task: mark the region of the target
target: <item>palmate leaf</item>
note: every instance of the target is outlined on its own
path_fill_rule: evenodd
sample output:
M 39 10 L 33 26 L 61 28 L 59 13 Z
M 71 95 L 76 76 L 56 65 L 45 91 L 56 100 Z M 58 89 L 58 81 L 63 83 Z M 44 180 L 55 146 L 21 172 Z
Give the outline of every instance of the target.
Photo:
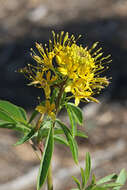
M 47 176 L 48 171 L 50 163 L 52 156 L 54 145 L 53 132 L 53 128 L 51 125 L 51 129 L 50 127 L 48 135 L 46 142 L 44 150 L 41 161 L 40 166 L 39 173 L 37 181 L 37 190 L 41 190 L 40 189 L 44 183 Z
M 78 164 L 78 149 L 77 144 L 71 133 L 70 129 L 59 120 L 56 120 L 56 121 L 62 129 L 63 130 L 67 140 L 69 144 L 70 149 L 72 153 L 72 156 L 76 164 Z
M 27 123 L 27 118 L 26 113 L 24 109 L 13 104 L 7 101 L 4 101 L 0 100 L 0 111 L 1 115 L 0 116 L 0 120 L 5 120 L 7 119 L 3 117 L 2 114 L 3 113 L 7 114 L 6 115 L 6 117 L 9 117 L 13 120 L 24 123 Z

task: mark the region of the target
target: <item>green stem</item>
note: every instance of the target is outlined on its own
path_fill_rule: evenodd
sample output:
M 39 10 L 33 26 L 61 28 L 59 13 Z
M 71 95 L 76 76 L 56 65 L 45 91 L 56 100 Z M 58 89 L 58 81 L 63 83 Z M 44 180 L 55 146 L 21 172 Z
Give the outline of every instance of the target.
M 49 190 L 53 190 L 53 186 L 52 173 L 52 168 L 51 163 L 48 170 L 47 181 L 47 189 Z

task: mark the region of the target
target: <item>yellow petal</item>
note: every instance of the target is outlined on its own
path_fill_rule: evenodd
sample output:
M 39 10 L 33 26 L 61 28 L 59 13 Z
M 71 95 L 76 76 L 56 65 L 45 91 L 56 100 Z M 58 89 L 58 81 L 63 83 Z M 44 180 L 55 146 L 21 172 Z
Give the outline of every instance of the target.
M 65 92 L 70 92 L 71 90 L 71 86 L 69 85 L 65 88 Z
M 55 104 L 53 102 L 50 107 L 50 109 L 52 112 L 55 108 Z
M 64 74 L 62 75 L 67 75 L 68 71 L 67 73 L 67 69 L 60 67 L 58 69 L 60 73 Z
M 36 110 L 42 114 L 44 114 L 46 112 L 46 108 L 43 106 L 40 105 L 36 107 Z
M 59 64 L 61 64 L 61 60 L 60 56 L 56 56 L 56 62 Z
M 46 99 L 49 99 L 50 97 L 51 89 L 50 91 L 50 86 L 48 85 L 47 84 L 45 88 L 44 88 Z
M 51 75 L 50 71 L 48 71 L 46 77 L 48 82 L 49 80 L 50 82 L 50 77 Z
M 56 118 L 56 116 L 54 112 L 52 112 L 48 115 L 53 119 L 51 120 L 55 120 Z
M 80 102 L 80 98 L 76 97 L 75 100 L 75 104 L 77 107 Z

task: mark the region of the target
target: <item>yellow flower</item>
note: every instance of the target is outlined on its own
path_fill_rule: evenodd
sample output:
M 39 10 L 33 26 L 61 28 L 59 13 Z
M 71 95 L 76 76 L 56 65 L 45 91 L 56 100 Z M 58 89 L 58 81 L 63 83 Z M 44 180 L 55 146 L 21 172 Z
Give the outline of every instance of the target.
M 59 38 L 57 34 L 57 40 L 55 41 L 54 48 L 54 52 L 56 52 L 56 61 L 58 65 L 58 70 L 63 76 L 67 76 L 68 78 L 67 83 L 65 89 L 66 92 L 71 92 L 75 98 L 75 104 L 78 105 L 80 101 L 80 100 L 85 101 L 93 101 L 98 102 L 93 96 L 94 94 L 99 93 L 101 89 L 108 85 L 109 83 L 108 79 L 105 77 L 101 77 L 100 74 L 106 69 L 105 65 L 111 61 L 107 59 L 109 59 L 110 55 L 104 58 L 102 55 L 102 51 L 101 53 L 102 48 L 97 49 L 96 52 L 94 49 L 98 46 L 98 42 L 94 43 L 91 49 L 83 48 L 82 46 L 78 46 L 76 43 L 75 37 L 72 35 L 69 39 L 68 33 L 65 34 L 64 38 L 62 32 L 59 37 Z M 59 40 L 62 38 L 63 38 L 63 40 Z M 55 39 L 55 35 L 54 33 L 54 37 Z
M 30 65 L 22 71 L 31 81 L 30 85 L 35 85 L 36 87 L 43 88 L 45 93 L 46 99 L 49 99 L 51 94 L 51 87 L 56 86 L 60 88 L 60 85 L 63 85 L 63 89 L 67 92 L 71 92 L 73 97 L 75 98 L 75 104 L 78 105 L 80 101 L 93 101 L 97 102 L 97 100 L 93 97 L 95 94 L 100 92 L 103 88 L 109 84 L 107 77 L 102 77 L 101 73 L 107 69 L 106 65 L 110 62 L 110 55 L 103 57 L 103 53 L 101 52 L 102 48 L 97 49 L 98 42 L 94 43 L 92 47 L 89 50 L 86 46 L 85 48 L 81 46 L 77 45 L 77 39 L 72 34 L 69 38 L 69 34 L 62 31 L 60 34 L 55 34 L 53 31 L 53 39 L 49 40 L 49 44 L 44 47 L 40 44 L 36 43 L 36 47 L 40 55 L 37 55 L 32 49 L 32 58 L 36 61 L 36 65 Z
M 36 107 L 36 110 L 42 114 L 47 114 L 50 118 L 51 116 L 52 120 L 55 120 L 56 117 L 54 112 L 55 110 L 55 104 L 54 103 L 50 104 L 49 100 L 46 100 L 45 105 L 45 106 L 40 105 Z

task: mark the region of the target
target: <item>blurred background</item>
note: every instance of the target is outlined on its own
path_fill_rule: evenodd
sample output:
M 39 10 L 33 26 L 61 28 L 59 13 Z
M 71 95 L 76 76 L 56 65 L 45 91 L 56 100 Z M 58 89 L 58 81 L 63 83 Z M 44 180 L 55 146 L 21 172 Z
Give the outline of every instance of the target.
M 30 48 L 35 46 L 35 42 L 47 43 L 52 30 L 58 32 L 62 30 L 67 31 L 71 34 L 73 33 L 75 36 L 82 35 L 82 38 L 78 41 L 84 45 L 90 47 L 94 42 L 99 41 L 100 46 L 103 47 L 104 55 L 111 54 L 112 60 L 113 60 L 107 73 L 108 76 L 112 78 L 110 86 L 103 92 L 101 97 L 99 97 L 101 104 L 94 104 L 83 105 L 82 107 L 85 119 L 83 130 L 88 134 L 89 138 L 88 140 L 78 139 L 81 152 L 79 156 L 80 160 L 83 160 L 85 152 L 89 150 L 94 158 L 98 161 L 99 154 L 104 155 L 104 150 L 109 157 L 104 156 L 104 160 L 98 165 L 93 166 L 95 173 L 99 178 L 112 172 L 119 172 L 122 167 L 127 168 L 127 154 L 126 150 L 127 130 L 127 0 L 41 0 L 0 0 L 0 63 L 0 99 L 4 100 L 8 100 L 27 109 L 29 113 L 34 107 L 38 103 L 37 96 L 41 96 L 41 92 L 37 89 L 27 86 L 28 81 L 20 74 L 16 72 L 16 71 L 32 61 L 30 55 Z M 39 164 L 32 150 L 28 144 L 17 147 L 11 146 L 17 141 L 16 133 L 12 132 L 9 130 L 0 129 L 0 190 L 6 190 L 8 189 L 7 185 L 15 181 L 16 177 L 24 176 L 33 171 Z M 64 168 L 73 167 L 73 162 L 70 154 L 68 150 L 63 148 L 59 145 L 55 150 L 54 159 L 54 169 L 58 178 L 57 173 L 61 167 Z M 27 186 L 11 188 L 9 189 L 18 190 L 34 189 L 35 182 L 35 178 L 30 178 L 31 182 Z M 72 182 L 71 178 L 67 176 L 64 180 L 68 180 L 65 187 L 65 182 L 61 189 L 68 189 L 72 186 Z M 69 126 L 68 118 L 66 116 L 60 116 Z M 57 187 L 59 186 L 56 181 Z M 76 174 L 78 177 L 78 172 Z

